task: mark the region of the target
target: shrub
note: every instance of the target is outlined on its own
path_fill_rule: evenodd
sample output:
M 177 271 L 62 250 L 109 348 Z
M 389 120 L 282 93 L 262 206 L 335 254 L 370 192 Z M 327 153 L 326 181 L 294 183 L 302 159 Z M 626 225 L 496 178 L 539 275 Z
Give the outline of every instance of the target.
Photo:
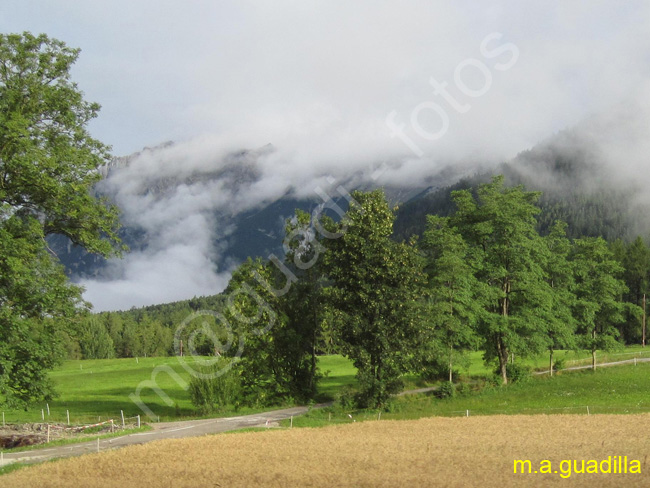
M 456 387 L 456 394 L 460 396 L 464 396 L 470 394 L 472 391 L 472 386 L 467 383 L 460 382 Z
M 456 389 L 454 383 L 449 381 L 445 381 L 440 384 L 438 391 L 438 396 L 441 398 L 449 398 L 454 397 L 456 393 Z
M 345 387 L 339 396 L 338 400 L 338 404 L 341 409 L 345 411 L 355 409 L 357 405 L 356 392 L 350 387 Z
M 509 382 L 515 383 L 527 381 L 531 376 L 531 372 L 529 367 L 520 364 L 515 362 L 516 363 L 509 363 L 506 365 L 506 369 Z
M 235 367 L 229 367 L 227 362 L 225 361 L 219 361 L 213 365 L 199 368 L 199 372 L 209 377 L 202 378 L 193 376 L 190 381 L 189 388 L 190 397 L 192 404 L 196 407 L 204 414 L 209 414 L 221 410 L 228 405 L 239 405 L 241 394 L 241 388 L 239 372 Z
M 553 365 L 554 371 L 558 371 L 566 368 L 566 362 L 564 358 L 559 358 L 554 361 L 554 367 Z

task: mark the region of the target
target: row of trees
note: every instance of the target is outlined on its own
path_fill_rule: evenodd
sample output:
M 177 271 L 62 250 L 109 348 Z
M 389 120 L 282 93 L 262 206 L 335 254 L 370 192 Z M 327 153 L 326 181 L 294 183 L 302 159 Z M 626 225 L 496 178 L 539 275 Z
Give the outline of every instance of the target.
M 314 358 L 326 340 L 334 342 L 336 350 L 350 358 L 358 369 L 360 405 L 381 406 L 401 387 L 403 374 L 413 371 L 433 376 L 442 372 L 452 380 L 455 361 L 467 350 L 484 349 L 486 361 L 494 363 L 504 385 L 509 379 L 509 366 L 514 359 L 548 350 L 551 369 L 554 349 L 578 348 L 590 350 L 596 367 L 596 351 L 614 348 L 619 342 L 619 325 L 632 318 L 640 325 L 641 308 L 622 300 L 628 289 L 621 278 L 624 270 L 608 244 L 602 238 L 566 239 L 566 224 L 556 223 L 547 237 L 537 232 L 538 193 L 504 187 L 501 176 L 489 183 L 480 186 L 475 194 L 468 190 L 453 193 L 456 211 L 451 217 L 428 216 L 426 231 L 419 242 L 396 242 L 391 238 L 394 215 L 381 191 L 355 192 L 348 211 L 340 222 L 310 223 L 309 215 L 298 213 L 287 226 L 287 254 L 285 263 L 248 260 L 236 271 L 225 295 L 232 297 L 224 312 L 229 324 L 239 324 L 236 331 L 247 339 L 238 367 L 243 398 L 268 400 L 283 396 L 305 399 L 313 397 L 318 374 Z

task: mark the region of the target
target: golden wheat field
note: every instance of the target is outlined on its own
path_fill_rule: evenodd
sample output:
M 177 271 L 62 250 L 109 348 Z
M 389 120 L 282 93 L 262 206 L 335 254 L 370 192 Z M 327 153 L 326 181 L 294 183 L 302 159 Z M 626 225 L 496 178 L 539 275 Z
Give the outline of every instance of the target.
M 326 486 L 342 487 L 425 486 L 480 486 L 484 487 L 535 486 L 644 487 L 650 485 L 647 462 L 650 445 L 648 430 L 650 415 L 559 416 L 510 416 L 451 418 L 433 418 L 410 421 L 375 421 L 311 429 L 293 429 L 227 434 L 186 439 L 163 441 L 48 463 L 14 472 L 0 478 L 2 488 L 17 487 L 249 487 L 258 486 L 281 487 Z M 514 459 L 529 459 L 534 472 L 541 465 L 558 473 L 545 474 L 513 474 Z M 641 474 L 615 472 L 634 469 L 633 459 L 637 461 Z M 579 473 L 584 459 L 584 471 L 597 469 L 611 473 Z

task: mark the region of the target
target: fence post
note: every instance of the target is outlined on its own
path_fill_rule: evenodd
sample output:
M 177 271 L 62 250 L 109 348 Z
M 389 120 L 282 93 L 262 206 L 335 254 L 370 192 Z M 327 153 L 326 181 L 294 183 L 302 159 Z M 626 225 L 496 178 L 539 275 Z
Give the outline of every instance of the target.
M 137 415 L 137 427 L 140 428 L 141 426 L 140 415 Z
M 290 428 L 294 427 L 293 426 L 293 414 L 290 418 Z
M 50 441 L 50 425 L 48 422 L 47 427 L 47 443 L 51 442 Z
M 379 410 L 378 415 L 378 420 L 377 418 L 378 422 L 381 418 L 381 410 Z
M 69 427 L 70 423 L 70 417 L 69 410 L 70 409 L 66 410 L 67 416 L 67 424 Z
M 588 407 L 587 405 L 587 411 L 588 417 L 590 414 L 589 405 Z
M 44 410 L 44 409 L 41 410 L 42 416 L 42 421 L 44 422 L 45 417 Z
M 49 403 L 46 403 L 47 413 L 48 417 L 50 416 L 50 412 Z
M 121 411 L 121 416 L 122 424 L 122 428 L 125 429 L 125 422 L 124 413 L 122 409 Z
M 469 410 L 466 410 L 466 417 L 469 417 Z

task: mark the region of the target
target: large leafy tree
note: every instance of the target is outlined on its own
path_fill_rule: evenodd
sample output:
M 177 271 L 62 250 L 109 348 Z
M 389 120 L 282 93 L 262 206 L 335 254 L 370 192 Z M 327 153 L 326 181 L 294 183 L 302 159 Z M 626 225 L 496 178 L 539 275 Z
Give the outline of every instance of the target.
M 469 259 L 470 249 L 457 230 L 449 226 L 449 218 L 429 215 L 427 219 L 427 226 L 420 245 L 426 256 L 427 290 L 426 322 L 428 335 L 427 346 L 422 348 L 427 363 L 440 363 L 440 358 L 446 358 L 445 364 L 450 381 L 454 380 L 452 374 L 455 357 L 464 349 L 474 348 L 478 342 L 476 328 L 483 303 L 483 286 L 475 277 L 473 268 Z
M 627 287 L 620 277 L 624 269 L 613 255 L 606 242 L 601 238 L 583 238 L 575 241 L 571 254 L 574 271 L 575 281 L 573 288 L 576 298 L 575 310 L 582 346 L 592 353 L 592 369 L 596 368 L 596 350 L 611 350 L 618 345 L 617 338 L 619 334 L 616 325 L 624 321 L 626 309 L 633 313 L 639 308 L 634 305 L 622 303 L 622 295 L 627 291 Z
M 324 238 L 317 232 L 312 223 L 311 215 L 301 210 L 296 210 L 295 216 L 287 221 L 284 240 L 286 264 L 284 280 L 291 285 L 280 301 L 282 309 L 287 318 L 287 328 L 280 338 L 283 353 L 287 356 L 287 361 L 292 365 L 291 370 L 293 396 L 304 400 L 312 398 L 316 393 L 316 386 L 319 375 L 317 365 L 317 352 L 322 339 L 323 325 L 326 321 L 326 313 L 324 295 L 325 278 L 322 271 L 322 253 L 326 250 L 322 242 Z
M 47 246 L 47 235 L 60 234 L 91 252 L 107 256 L 119 253 L 118 215 L 116 208 L 92 194 L 92 186 L 101 178 L 97 169 L 109 160 L 108 148 L 90 136 L 86 125 L 98 114 L 99 106 L 85 101 L 82 93 L 70 77 L 70 70 L 80 51 L 69 48 L 62 42 L 43 35 L 23 34 L 0 35 L 0 401 L 22 405 L 50 394 L 45 371 L 55 363 L 57 355 L 57 326 L 85 308 L 79 288 L 68 283 L 62 269 Z
M 468 190 L 454 192 L 453 197 L 458 209 L 451 220 L 474 252 L 473 260 L 477 265 L 476 277 L 487 286 L 485 311 L 482 315 L 480 332 L 486 347 L 486 359 L 497 357 L 501 377 L 504 384 L 508 382 L 507 365 L 511 353 L 527 354 L 539 351 L 544 345 L 544 332 L 546 325 L 543 311 L 550 308 L 552 299 L 543 265 L 546 260 L 548 250 L 536 229 L 536 217 L 540 210 L 536 205 L 540 193 L 526 191 L 521 187 L 504 188 L 503 177 L 498 176 L 491 183 L 478 186 L 478 199 Z
M 361 390 L 359 399 L 362 406 L 375 407 L 384 405 L 389 396 L 401 387 L 401 376 L 407 370 L 413 349 L 420 341 L 419 321 L 415 309 L 416 300 L 420 298 L 423 281 L 422 260 L 412 245 L 394 242 L 391 238 L 394 216 L 381 189 L 371 192 L 354 192 L 349 210 L 339 224 L 340 237 L 328 240 L 324 263 L 325 272 L 333 284 L 328 290 L 332 303 L 340 314 L 339 331 L 343 351 L 358 369 L 358 377 Z
M 637 237 L 633 242 L 626 246 L 624 254 L 620 261 L 624 268 L 623 278 L 628 288 L 624 298 L 628 302 L 642 308 L 644 301 L 644 296 L 647 296 L 649 290 L 650 270 L 650 250 L 641 237 Z M 636 343 L 641 342 L 642 330 L 639 313 L 642 313 L 643 309 L 641 308 L 633 312 L 626 313 L 626 319 L 625 324 L 620 327 L 621 332 L 626 343 Z
M 553 376 L 554 363 L 553 358 L 555 349 L 569 349 L 576 346 L 575 336 L 576 322 L 573 312 L 576 298 L 572 291 L 574 284 L 573 268 L 569 259 L 569 254 L 571 250 L 571 243 L 566 236 L 566 223 L 559 221 L 552 226 L 549 234 L 543 238 L 549 252 L 545 264 L 546 280 L 551 290 L 551 308 L 544 310 L 544 317 L 546 321 L 546 347 L 549 353 L 549 374 Z

